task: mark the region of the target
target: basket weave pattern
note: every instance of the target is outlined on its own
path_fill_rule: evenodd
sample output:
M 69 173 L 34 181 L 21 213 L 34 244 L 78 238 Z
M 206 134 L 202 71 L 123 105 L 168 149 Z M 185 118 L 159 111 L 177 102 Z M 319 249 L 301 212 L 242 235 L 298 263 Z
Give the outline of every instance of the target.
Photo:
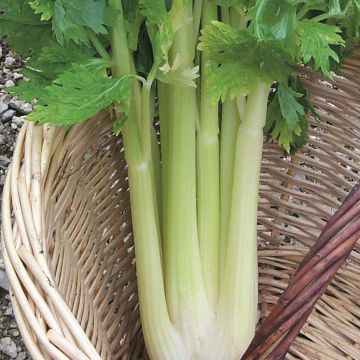
M 146 358 L 142 336 L 137 302 L 135 265 L 125 161 L 120 140 L 111 135 L 111 124 L 105 113 L 96 118 L 67 132 L 61 129 L 25 124 L 20 133 L 13 160 L 4 189 L 3 212 L 3 250 L 5 263 L 11 285 L 11 298 L 21 333 L 32 357 L 36 359 L 125 359 L 136 360 Z M 261 317 L 267 315 L 288 283 L 297 266 L 315 240 L 324 225 L 360 176 L 360 51 L 343 65 L 342 76 L 329 83 L 306 71 L 303 76 L 323 121 L 311 120 L 310 141 L 296 156 L 286 159 L 275 144 L 266 143 L 263 160 L 258 235 L 259 244 L 260 302 Z M 360 270 L 359 243 L 315 308 L 307 323 L 287 354 L 287 359 L 360 359 L 360 288 Z

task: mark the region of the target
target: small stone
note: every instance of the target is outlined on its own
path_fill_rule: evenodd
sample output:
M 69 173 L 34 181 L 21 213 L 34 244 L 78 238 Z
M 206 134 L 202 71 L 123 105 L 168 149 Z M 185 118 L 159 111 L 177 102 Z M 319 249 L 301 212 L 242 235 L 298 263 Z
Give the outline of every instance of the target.
M 6 74 L 5 81 L 12 80 L 12 75 L 13 77 L 12 71 L 8 70 Z M 4 73 L 5 71 L 7 69 L 4 69 Z
M 8 108 L 8 104 L 5 103 L 0 100 L 0 113 L 1 113 L 5 112 Z
M 15 81 L 23 79 L 25 77 L 21 74 L 16 72 L 13 74 L 13 78 Z
M 7 105 L 9 104 L 11 99 L 12 99 L 13 96 L 11 94 L 5 93 L 6 94 L 1 94 L 0 97 L 0 101 L 6 104 Z
M 3 186 L 5 184 L 6 176 L 5 175 L 1 175 L 0 178 L 0 186 Z
M 6 141 L 5 143 L 5 139 L 4 135 L 0 134 L 0 146 L 3 145 L 5 145 Z
M 18 128 L 16 124 L 12 123 L 11 122 L 11 127 L 14 131 L 15 130 Z
M 17 337 L 20 335 L 19 331 L 15 329 L 16 330 L 12 330 L 11 333 L 12 336 Z M 20 349 L 17 351 L 21 351 L 21 347 Z
M 12 123 L 16 125 L 19 129 L 23 124 L 24 122 L 24 118 L 22 117 L 14 116 L 12 119 Z
M 14 320 L 13 319 L 10 323 L 9 327 L 13 329 L 17 328 L 18 327 L 16 321 Z
M 11 161 L 8 157 L 4 155 L 0 155 L 0 166 L 6 167 Z
M 5 312 L 5 314 L 4 312 L 5 316 L 12 316 L 13 313 L 12 308 L 8 308 Z
M 12 80 L 7 80 L 4 85 L 5 88 L 12 87 L 16 86 L 15 85 L 14 81 Z
M 7 57 L 6 56 L 5 61 L 3 66 L 6 68 L 12 68 L 16 61 L 16 59 L 12 57 Z
M 2 57 L 3 53 L 2 48 L 0 43 L 0 59 Z
M 17 355 L 19 356 L 15 359 L 18 360 L 23 360 L 27 359 L 27 355 L 26 352 L 21 352 Z
M 3 122 L 7 122 L 11 120 L 13 116 L 17 115 L 16 114 L 16 111 L 11 109 L 10 109 L 6 111 L 1 115 L 1 118 Z
M 8 279 L 4 270 L 0 270 L 0 288 L 5 289 L 3 290 L 9 291 L 9 283 Z M 5 179 L 5 177 L 3 174 L 1 177 L 2 180 L 3 175 Z
M 30 113 L 32 111 L 32 107 L 31 104 L 13 98 L 12 100 L 11 98 L 9 105 L 12 109 L 16 110 L 22 114 L 26 115 Z
M 0 351 L 9 356 L 10 358 L 15 359 L 17 356 L 17 349 L 15 344 L 11 339 L 10 337 L 5 337 L 0 339 Z
M 26 353 L 24 352 L 19 352 L 17 357 L 16 360 L 25 360 L 26 358 Z

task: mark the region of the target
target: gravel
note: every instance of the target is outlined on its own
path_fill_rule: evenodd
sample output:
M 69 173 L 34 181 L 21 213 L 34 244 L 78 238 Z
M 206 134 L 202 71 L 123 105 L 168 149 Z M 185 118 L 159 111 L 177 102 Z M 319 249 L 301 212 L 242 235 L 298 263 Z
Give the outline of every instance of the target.
M 15 359 L 17 358 L 17 347 L 14 341 L 9 337 L 5 337 L 0 339 L 0 352 L 1 350 L 4 354 L 9 356 L 10 358 Z
M 10 51 L 4 40 L 0 39 L 0 217 L 1 215 L 1 197 L 7 169 L 11 161 L 13 153 L 15 140 L 24 121 L 24 116 L 32 111 L 32 105 L 21 101 L 4 92 L 6 88 L 16 86 L 19 81 L 23 77 L 20 73 L 23 63 L 19 57 Z M 15 320 L 10 300 L 9 289 L 9 283 L 5 271 L 4 264 L 0 248 L 0 360 L 8 360 L 12 359 L 19 360 L 31 360 L 23 342 Z
M 32 105 L 28 103 L 12 98 L 9 103 L 10 108 L 17 111 L 19 113 L 23 115 L 25 115 L 29 114 L 32 110 Z

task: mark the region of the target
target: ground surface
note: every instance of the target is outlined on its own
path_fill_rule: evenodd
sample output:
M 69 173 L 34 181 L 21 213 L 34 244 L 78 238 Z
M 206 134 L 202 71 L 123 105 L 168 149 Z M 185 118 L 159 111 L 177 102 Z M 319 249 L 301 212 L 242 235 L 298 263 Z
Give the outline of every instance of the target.
M 21 78 L 20 70 L 23 64 L 19 57 L 12 53 L 4 41 L 0 39 L 0 144 L 0 216 L 1 214 L 1 197 L 7 169 L 12 157 L 14 146 L 19 129 L 23 122 L 23 116 L 31 110 L 31 104 L 22 103 L 6 93 L 6 88 L 12 86 L 16 85 Z M 7 360 L 11 359 L 22 360 L 26 360 L 30 358 L 22 341 L 13 313 L 8 292 L 8 283 L 0 250 L 0 360 Z

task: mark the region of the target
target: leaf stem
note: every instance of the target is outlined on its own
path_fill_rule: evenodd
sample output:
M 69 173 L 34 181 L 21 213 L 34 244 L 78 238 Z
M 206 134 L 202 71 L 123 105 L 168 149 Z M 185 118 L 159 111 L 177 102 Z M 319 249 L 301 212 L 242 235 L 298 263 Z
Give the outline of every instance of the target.
M 111 60 L 112 60 L 109 54 L 97 36 L 90 30 L 87 31 L 90 40 L 96 50 L 103 60 L 110 66 L 112 62 Z
M 311 20 L 317 22 L 321 22 L 321 21 L 329 19 L 329 18 L 333 16 L 328 13 L 324 13 L 322 14 L 321 14 L 310 19 Z
M 301 8 L 297 15 L 297 20 L 301 20 L 307 13 L 310 9 L 310 7 L 306 4 L 304 4 Z

